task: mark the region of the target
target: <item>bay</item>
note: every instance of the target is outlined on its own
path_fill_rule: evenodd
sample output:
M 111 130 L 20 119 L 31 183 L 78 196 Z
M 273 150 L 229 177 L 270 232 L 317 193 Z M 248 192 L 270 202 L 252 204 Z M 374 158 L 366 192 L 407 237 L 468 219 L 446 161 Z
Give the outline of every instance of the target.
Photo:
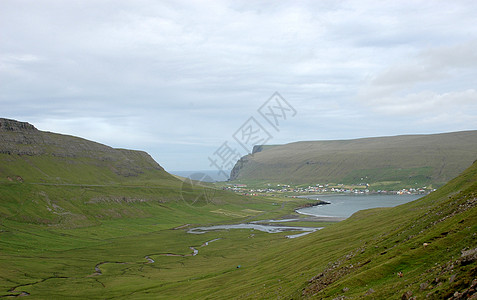
M 304 196 L 305 198 L 321 200 L 329 203 L 330 204 L 321 205 L 299 209 L 297 211 L 298 213 L 313 216 L 324 217 L 347 218 L 357 211 L 365 209 L 381 207 L 392 207 L 406 203 L 417 199 L 423 197 L 423 195 L 389 195 L 375 194 L 353 195 L 355 194 L 347 195 L 340 194 L 338 195 L 316 195 Z

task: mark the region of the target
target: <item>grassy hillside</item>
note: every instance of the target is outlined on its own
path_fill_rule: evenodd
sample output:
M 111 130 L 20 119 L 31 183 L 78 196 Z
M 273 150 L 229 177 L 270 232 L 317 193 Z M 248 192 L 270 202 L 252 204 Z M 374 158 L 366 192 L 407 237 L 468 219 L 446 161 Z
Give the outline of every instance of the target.
M 233 169 L 231 176 L 232 180 L 247 183 L 253 182 L 295 184 L 338 183 L 350 184 L 369 183 L 375 189 L 383 189 L 401 186 L 411 187 L 416 186 L 434 185 L 439 186 L 458 175 L 470 165 L 477 156 L 477 131 L 468 131 L 429 135 L 416 135 L 331 141 L 298 142 L 284 145 L 256 148 L 260 151 L 242 158 Z
M 296 241 L 285 243 L 269 251 L 260 258 L 260 264 L 249 269 L 239 281 L 260 282 L 260 288 L 251 292 L 252 284 L 237 287 L 236 294 L 242 293 L 257 298 L 275 294 L 291 298 L 304 298 L 335 299 L 341 297 L 379 299 L 400 299 L 405 294 L 416 296 L 420 299 L 445 299 L 453 296 L 455 292 L 464 292 L 474 284 L 477 274 L 477 163 L 474 163 L 469 169 L 437 191 L 425 197 L 410 203 L 393 208 L 384 208 L 367 210 L 356 213 L 350 218 Z
M 22 181 L 30 183 L 67 184 L 133 184 L 138 182 L 142 184 L 151 183 L 162 184 L 166 181 L 171 182 L 178 181 L 169 174 L 145 152 L 121 149 L 115 149 L 101 144 L 76 137 L 40 131 L 30 124 L 6 119 L 0 119 L 0 182 L 13 182 Z
M 199 200 L 205 203 L 211 199 L 205 199 L 206 193 L 211 187 L 196 185 L 192 186 L 169 174 L 145 152 L 112 148 L 108 146 L 76 137 L 40 131 L 30 124 L 7 119 L 0 119 L 0 217 L 4 220 L 10 220 L 30 224 L 42 224 L 50 227 L 71 228 L 93 226 L 100 224 L 104 220 L 127 218 L 143 218 L 152 217 L 154 209 L 162 209 L 165 203 L 189 205 L 193 201 Z M 213 190 L 213 202 L 218 203 L 240 197 L 218 190 Z

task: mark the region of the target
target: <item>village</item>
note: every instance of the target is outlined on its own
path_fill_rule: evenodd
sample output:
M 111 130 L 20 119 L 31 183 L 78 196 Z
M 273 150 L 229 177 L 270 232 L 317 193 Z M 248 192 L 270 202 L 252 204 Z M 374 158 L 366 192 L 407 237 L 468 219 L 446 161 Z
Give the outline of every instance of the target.
M 428 194 L 436 189 L 426 187 L 412 188 L 411 187 L 394 190 L 385 190 L 377 189 L 379 190 L 370 189 L 370 185 L 366 183 L 360 184 L 355 186 L 342 184 L 320 184 L 305 186 L 293 186 L 286 184 L 275 184 L 277 185 L 268 184 L 264 187 L 248 187 L 247 184 L 235 184 L 229 183 L 222 189 L 226 190 L 230 190 L 243 195 L 256 196 L 265 194 L 268 196 L 282 195 L 287 196 L 294 196 L 310 194 L 383 194 L 406 195 L 423 195 Z

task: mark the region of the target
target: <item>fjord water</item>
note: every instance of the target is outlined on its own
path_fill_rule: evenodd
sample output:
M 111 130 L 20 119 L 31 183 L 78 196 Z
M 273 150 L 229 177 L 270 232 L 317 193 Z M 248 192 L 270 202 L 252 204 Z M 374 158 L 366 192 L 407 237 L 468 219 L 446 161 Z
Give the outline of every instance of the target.
M 365 209 L 381 207 L 394 207 L 405 203 L 410 202 L 422 197 L 424 195 L 398 195 L 366 194 L 362 195 L 348 194 L 344 195 L 340 194 L 341 195 L 315 195 L 305 196 L 306 198 L 322 200 L 331 204 L 319 205 L 300 209 L 296 211 L 302 214 L 324 217 L 330 217 L 347 218 L 357 211 Z

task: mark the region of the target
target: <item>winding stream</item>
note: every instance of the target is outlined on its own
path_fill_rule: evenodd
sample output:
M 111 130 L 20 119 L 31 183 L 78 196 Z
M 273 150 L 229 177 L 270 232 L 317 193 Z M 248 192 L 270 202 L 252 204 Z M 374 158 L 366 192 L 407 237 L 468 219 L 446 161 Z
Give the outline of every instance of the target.
M 146 264 L 150 264 L 155 263 L 155 260 L 150 256 L 165 256 L 186 257 L 194 256 L 198 255 L 199 251 L 197 248 L 201 248 L 209 245 L 209 243 L 216 241 L 221 239 L 222 238 L 218 238 L 211 240 L 204 243 L 196 248 L 192 246 L 188 247 L 193 251 L 189 254 L 185 254 L 165 253 L 152 254 L 146 255 L 144 258 L 148 261 L 144 263 Z M 94 269 L 96 269 L 94 273 L 88 276 L 88 277 L 101 275 L 103 274 L 100 267 L 104 264 L 132 264 L 128 262 L 120 262 L 104 261 L 106 262 L 101 262 L 95 265 Z
M 323 228 L 324 227 L 308 227 L 286 226 L 271 225 L 257 224 L 260 222 L 280 222 L 280 220 L 265 220 L 261 221 L 256 221 L 249 223 L 238 224 L 226 225 L 219 225 L 204 227 L 196 227 L 188 230 L 188 233 L 195 234 L 201 234 L 205 233 L 209 231 L 217 230 L 240 229 L 247 229 L 258 230 L 263 232 L 272 233 L 276 233 L 290 231 L 303 231 L 299 234 L 289 235 L 285 236 L 288 238 L 296 238 L 314 232 Z

